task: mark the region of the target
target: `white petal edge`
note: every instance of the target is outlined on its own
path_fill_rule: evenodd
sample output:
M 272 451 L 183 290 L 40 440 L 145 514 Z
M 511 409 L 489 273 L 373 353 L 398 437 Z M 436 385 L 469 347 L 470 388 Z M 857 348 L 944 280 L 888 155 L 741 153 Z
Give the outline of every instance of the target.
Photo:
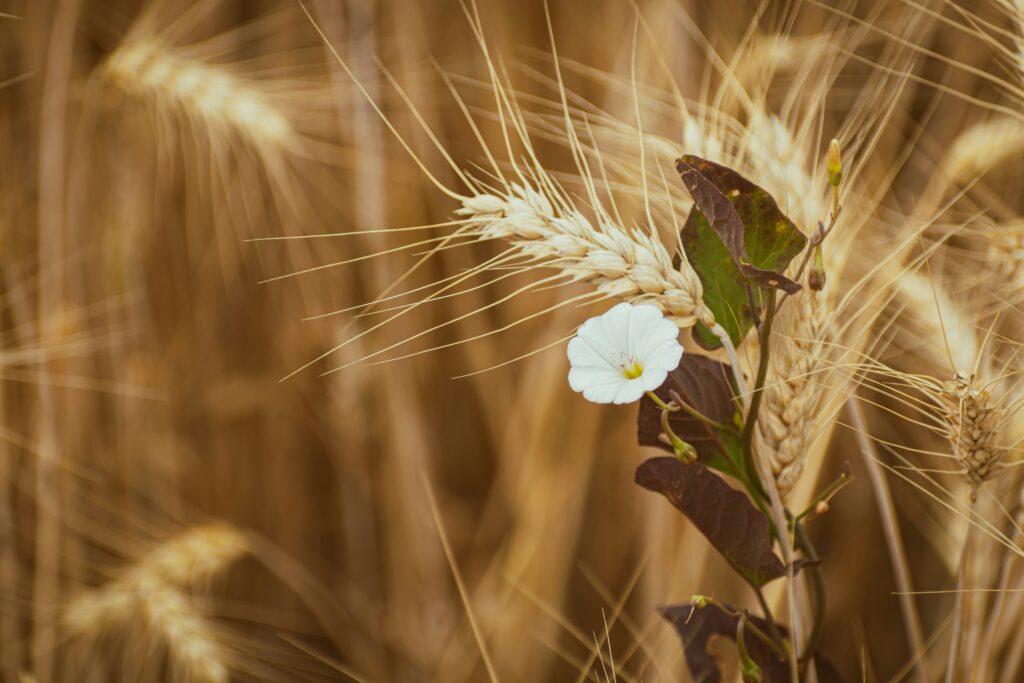
M 627 381 L 620 372 L 612 368 L 598 367 L 572 367 L 569 372 L 568 378 L 570 386 L 575 392 L 582 392 L 591 387 L 605 384 L 620 383 Z

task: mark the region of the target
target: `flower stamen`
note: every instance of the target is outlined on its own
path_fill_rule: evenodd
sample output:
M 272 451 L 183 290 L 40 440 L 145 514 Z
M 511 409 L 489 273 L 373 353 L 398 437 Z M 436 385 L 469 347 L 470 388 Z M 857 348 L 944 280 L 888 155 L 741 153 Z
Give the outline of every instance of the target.
M 633 361 L 630 365 L 622 367 L 623 376 L 629 379 L 637 379 L 643 375 L 643 368 L 639 362 Z

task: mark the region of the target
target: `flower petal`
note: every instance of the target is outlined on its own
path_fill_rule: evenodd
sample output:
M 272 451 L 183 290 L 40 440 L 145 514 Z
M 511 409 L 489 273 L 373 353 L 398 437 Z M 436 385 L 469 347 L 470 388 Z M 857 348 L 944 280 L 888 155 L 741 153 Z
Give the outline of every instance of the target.
M 603 360 L 604 365 L 611 367 L 619 367 L 617 363 L 619 348 L 613 338 L 609 337 L 601 316 L 589 319 L 578 329 L 576 339 L 580 339 L 598 356 Z
M 626 382 L 626 378 L 617 370 L 606 367 L 571 367 L 568 377 L 570 386 L 575 392 L 582 392 L 591 387 L 605 384 Z
M 641 378 L 627 380 L 618 387 L 612 402 L 619 404 L 631 403 L 640 399 L 644 393 L 644 388 Z
M 567 354 L 570 364 L 573 368 L 580 367 L 588 367 L 601 368 L 611 370 L 616 367 L 610 362 L 607 352 L 603 353 L 594 347 L 594 345 L 582 337 L 578 336 L 570 340 L 567 349 Z
M 646 369 L 639 379 L 641 381 L 643 391 L 653 391 L 662 385 L 667 380 L 668 371 L 664 369 L 655 369 Z
M 629 322 L 633 307 L 630 303 L 623 302 L 618 304 L 608 311 L 597 318 L 604 333 L 603 338 L 610 344 L 613 360 L 628 356 L 629 348 Z
M 672 342 L 678 346 L 678 340 L 679 330 L 675 324 L 665 319 L 661 319 L 649 329 L 643 344 L 637 350 L 637 359 L 645 359 L 649 358 L 654 350 L 660 347 L 666 342 Z
M 663 341 L 659 346 L 650 350 L 641 362 L 643 369 L 672 371 L 678 367 L 684 350 L 675 338 Z
M 592 402 L 599 403 L 610 403 L 614 402 L 621 384 L 617 382 L 613 383 L 593 386 L 588 388 L 583 391 L 584 398 Z

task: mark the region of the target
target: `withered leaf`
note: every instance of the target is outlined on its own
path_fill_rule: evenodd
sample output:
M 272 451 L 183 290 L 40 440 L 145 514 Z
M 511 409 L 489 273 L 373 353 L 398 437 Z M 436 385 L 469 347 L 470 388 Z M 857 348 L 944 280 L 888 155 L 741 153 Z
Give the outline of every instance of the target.
M 685 657 L 692 679 L 704 683 L 722 683 L 722 674 L 717 662 L 707 648 L 714 637 L 722 637 L 735 641 L 739 617 L 712 604 L 697 608 L 690 604 L 670 606 L 658 609 L 662 616 L 673 625 L 683 645 Z M 759 639 L 748 633 L 744 639 L 748 653 L 761 669 L 764 683 L 789 683 L 791 679 L 789 665 Z M 820 653 L 815 653 L 814 659 L 819 683 L 844 683 L 844 679 L 832 662 Z M 750 616 L 749 621 L 763 632 L 768 633 L 768 623 L 760 617 Z M 780 626 L 782 637 L 788 637 L 788 632 Z M 730 607 L 731 612 L 739 612 Z
M 642 487 L 663 495 L 693 523 L 739 574 L 753 586 L 758 587 L 785 574 L 785 567 L 773 551 L 769 523 L 745 494 L 732 488 L 719 476 L 700 463 L 687 464 L 674 457 L 656 457 L 643 462 L 636 471 L 635 482 Z

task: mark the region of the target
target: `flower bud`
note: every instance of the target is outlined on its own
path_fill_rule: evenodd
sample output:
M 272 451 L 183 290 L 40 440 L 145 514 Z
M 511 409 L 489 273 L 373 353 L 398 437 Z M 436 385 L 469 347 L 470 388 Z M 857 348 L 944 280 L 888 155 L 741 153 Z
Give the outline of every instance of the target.
M 814 261 L 812 266 L 808 273 L 808 287 L 813 291 L 820 291 L 824 288 L 826 281 L 826 276 L 824 268 L 822 250 L 820 245 L 815 247 Z
M 843 176 L 843 172 L 839 141 L 833 138 L 829 146 L 827 154 L 827 170 L 829 182 L 832 187 L 837 188 L 841 183 Z

